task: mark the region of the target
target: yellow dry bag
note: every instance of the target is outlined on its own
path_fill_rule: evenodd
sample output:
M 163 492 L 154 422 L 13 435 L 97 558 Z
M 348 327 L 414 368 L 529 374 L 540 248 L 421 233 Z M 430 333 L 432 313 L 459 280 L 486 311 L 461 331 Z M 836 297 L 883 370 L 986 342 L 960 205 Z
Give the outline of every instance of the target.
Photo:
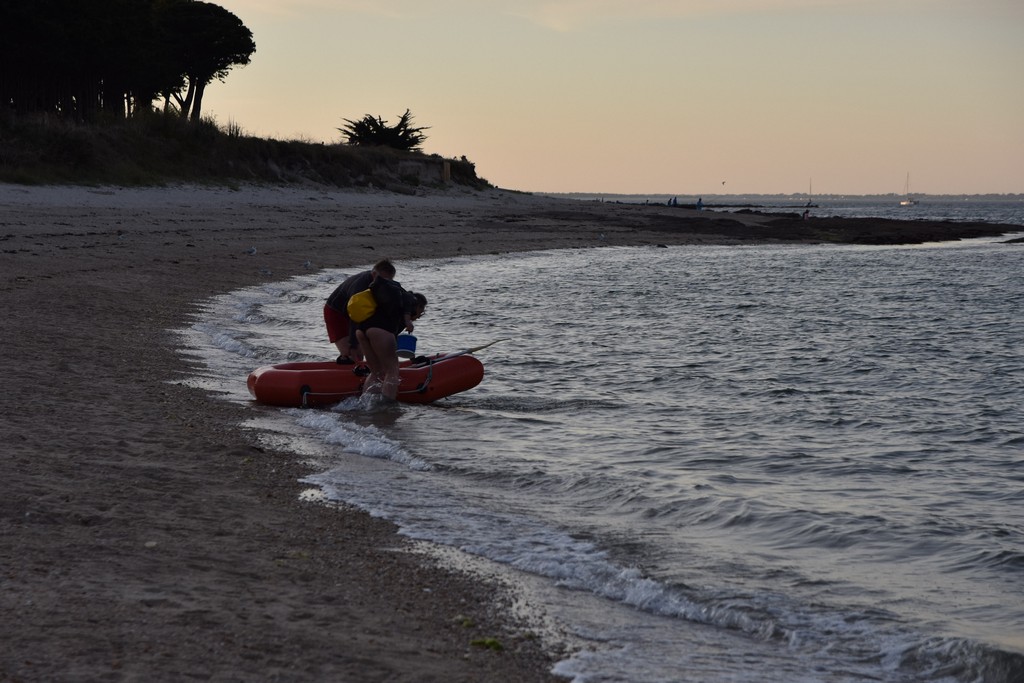
M 355 294 L 350 297 L 347 303 L 347 312 L 350 319 L 356 323 L 360 323 L 366 320 L 373 315 L 376 310 L 377 304 L 373 294 L 370 289 L 366 289 Z

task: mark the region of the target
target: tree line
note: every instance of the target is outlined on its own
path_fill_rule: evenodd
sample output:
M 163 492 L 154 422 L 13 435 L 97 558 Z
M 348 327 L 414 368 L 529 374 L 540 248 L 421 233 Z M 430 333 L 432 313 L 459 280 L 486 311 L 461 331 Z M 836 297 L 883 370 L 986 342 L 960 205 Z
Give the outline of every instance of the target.
M 252 33 L 235 14 L 215 4 L 196 0 L 0 0 L 0 111 L 7 109 L 20 113 L 41 112 L 81 121 L 91 121 L 100 116 L 129 118 L 159 107 L 196 121 L 201 118 L 204 88 L 215 79 L 223 80 L 232 67 L 248 64 L 255 49 Z

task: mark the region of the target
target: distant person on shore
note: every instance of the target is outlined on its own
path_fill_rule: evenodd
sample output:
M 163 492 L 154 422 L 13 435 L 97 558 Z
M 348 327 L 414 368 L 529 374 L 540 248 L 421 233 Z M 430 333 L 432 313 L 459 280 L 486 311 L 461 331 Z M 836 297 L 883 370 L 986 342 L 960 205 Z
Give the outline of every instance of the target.
M 703 204 L 702 197 L 699 197 L 696 203 L 696 210 L 701 211 L 702 211 L 704 207 Z
M 339 354 L 336 363 L 341 364 L 353 364 L 362 360 L 362 354 L 355 332 L 355 327 L 348 316 L 347 305 L 349 298 L 353 295 L 368 288 L 375 279 L 393 280 L 397 268 L 387 259 L 382 259 L 375 264 L 371 270 L 360 272 L 345 279 L 328 298 L 324 307 L 324 317 L 330 343 L 335 344 Z
M 392 401 L 396 400 L 400 381 L 397 351 L 397 335 L 404 330 L 410 333 L 414 332 L 414 321 L 422 316 L 428 302 L 424 295 L 404 290 L 398 282 L 380 277 L 374 279 L 370 287 L 378 306 L 375 311 L 367 320 L 355 325 L 359 348 L 362 349 L 371 372 L 364 386 L 364 394 L 380 393 L 382 397 Z

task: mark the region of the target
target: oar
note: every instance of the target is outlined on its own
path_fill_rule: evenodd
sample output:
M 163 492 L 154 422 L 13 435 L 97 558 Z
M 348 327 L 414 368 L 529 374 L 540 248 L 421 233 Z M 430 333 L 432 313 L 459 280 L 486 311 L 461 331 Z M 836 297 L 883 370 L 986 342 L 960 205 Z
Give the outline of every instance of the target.
M 451 353 L 436 359 L 432 359 L 432 362 L 436 362 L 464 355 L 471 354 L 475 352 L 486 348 L 500 342 L 508 340 L 510 338 L 501 338 L 482 345 L 457 352 Z
M 472 353 L 478 351 L 491 346 L 497 343 L 511 339 L 509 338 L 500 338 L 485 344 L 465 350 L 466 351 L 459 352 L 460 356 L 461 354 Z

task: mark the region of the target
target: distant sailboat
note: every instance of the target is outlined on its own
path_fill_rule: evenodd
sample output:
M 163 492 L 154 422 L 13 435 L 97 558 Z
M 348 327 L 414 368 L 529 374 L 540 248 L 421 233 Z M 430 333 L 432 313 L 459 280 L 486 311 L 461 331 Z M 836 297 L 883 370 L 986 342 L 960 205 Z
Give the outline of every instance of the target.
M 909 171 L 906 178 L 904 194 L 904 199 L 900 201 L 900 206 L 913 206 L 917 204 L 917 201 L 910 196 L 909 187 Z

